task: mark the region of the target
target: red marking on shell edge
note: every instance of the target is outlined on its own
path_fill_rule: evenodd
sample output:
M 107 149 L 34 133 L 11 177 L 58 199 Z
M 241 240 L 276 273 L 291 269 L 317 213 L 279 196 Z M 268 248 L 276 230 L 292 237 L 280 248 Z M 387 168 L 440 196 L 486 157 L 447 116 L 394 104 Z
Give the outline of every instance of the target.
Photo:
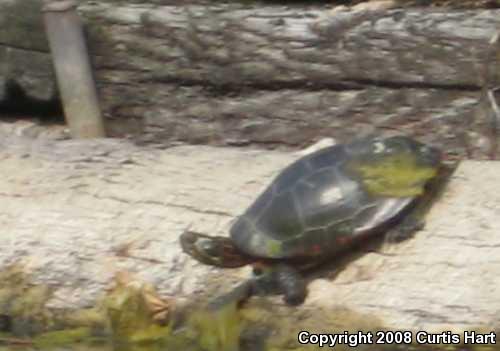
M 317 245 L 313 245 L 312 250 L 314 254 L 318 254 L 322 252 L 321 247 L 319 244 L 315 244 Z
M 336 240 L 339 245 L 344 245 L 350 242 L 350 238 L 348 237 L 340 237 L 336 239 Z

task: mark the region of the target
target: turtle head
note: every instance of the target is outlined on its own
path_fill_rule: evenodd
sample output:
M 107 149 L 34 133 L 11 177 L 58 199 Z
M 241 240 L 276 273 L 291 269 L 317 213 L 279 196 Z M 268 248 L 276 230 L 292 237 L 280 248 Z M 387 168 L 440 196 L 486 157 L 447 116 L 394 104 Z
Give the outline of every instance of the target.
M 354 145 L 361 156 L 348 163 L 348 168 L 357 174 L 368 191 L 377 196 L 400 197 L 414 197 L 424 193 L 424 187 L 429 181 L 437 176 L 441 169 L 441 154 L 440 150 L 404 136 L 397 136 L 384 139 L 375 138 L 366 142 L 362 142 Z
M 401 136 L 396 136 L 394 137 L 388 138 L 383 141 L 383 148 L 387 155 L 403 157 L 412 157 L 415 161 L 416 167 L 423 167 L 436 169 L 439 168 L 442 160 L 442 154 L 440 150 L 407 137 Z
M 183 251 L 200 262 L 209 265 L 228 268 L 240 267 L 253 262 L 253 259 L 246 255 L 236 248 L 231 240 L 227 237 L 215 236 L 210 236 L 193 231 L 185 230 L 180 237 L 181 246 Z

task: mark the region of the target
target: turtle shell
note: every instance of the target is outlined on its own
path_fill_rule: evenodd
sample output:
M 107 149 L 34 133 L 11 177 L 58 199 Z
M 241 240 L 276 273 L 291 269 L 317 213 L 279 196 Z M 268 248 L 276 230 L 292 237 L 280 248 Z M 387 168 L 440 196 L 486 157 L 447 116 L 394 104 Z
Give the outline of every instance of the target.
M 440 162 L 439 151 L 407 137 L 400 136 L 385 139 L 371 138 L 361 139 L 350 144 L 336 145 L 319 150 L 296 161 L 283 170 L 268 187 L 233 225 L 230 231 L 231 238 L 238 249 L 254 257 L 278 259 L 301 257 L 320 257 L 341 251 L 360 238 L 382 232 L 399 220 L 423 192 L 425 184 L 436 175 Z

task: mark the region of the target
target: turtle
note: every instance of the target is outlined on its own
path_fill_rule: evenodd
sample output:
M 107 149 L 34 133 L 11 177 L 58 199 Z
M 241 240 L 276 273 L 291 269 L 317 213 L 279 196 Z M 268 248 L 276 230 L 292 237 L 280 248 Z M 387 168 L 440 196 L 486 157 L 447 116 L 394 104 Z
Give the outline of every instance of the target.
M 303 272 L 338 256 L 367 239 L 389 233 L 398 241 L 409 238 L 423 226 L 422 211 L 428 201 L 424 200 L 429 192 L 429 184 L 439 177 L 443 164 L 441 150 L 406 136 L 393 136 L 388 138 L 376 137 L 360 138 L 349 143 L 330 146 L 316 151 L 297 160 L 281 171 L 270 184 L 232 225 L 230 229 L 230 237 L 212 236 L 189 230 L 184 231 L 180 236 L 181 250 L 202 263 L 225 268 L 236 268 L 252 263 L 254 276 L 229 293 L 225 298 L 244 301 L 252 295 L 271 291 L 284 295 L 284 301 L 289 305 L 300 305 L 308 294 Z

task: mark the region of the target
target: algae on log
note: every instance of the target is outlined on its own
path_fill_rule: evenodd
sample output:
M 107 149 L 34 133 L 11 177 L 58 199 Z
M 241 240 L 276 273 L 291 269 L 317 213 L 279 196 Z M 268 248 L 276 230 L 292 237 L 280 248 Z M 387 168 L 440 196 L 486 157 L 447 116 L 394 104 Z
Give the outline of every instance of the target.
M 295 6 L 206 3 L 199 5 L 194 1 L 162 5 L 153 1 L 130 4 L 108 0 L 82 2 L 79 9 L 87 24 L 88 38 L 103 107 L 112 136 L 132 135 L 141 139 L 166 142 L 178 140 L 209 144 L 258 143 L 264 145 L 301 145 L 315 138 L 330 136 L 346 141 L 358 133 L 405 131 L 464 153 L 462 139 L 456 137 L 469 123 L 482 83 L 483 66 L 487 65 L 489 41 L 500 25 L 500 10 L 397 9 L 359 12 L 351 11 L 333 13 L 328 5 Z M 31 97 L 50 96 L 46 89 L 54 91 L 47 54 L 43 65 L 37 60 L 17 60 L 20 55 L 42 56 L 48 52 L 40 40 L 34 44 L 30 41 L 35 21 L 15 20 L 15 11 L 35 12 L 36 6 L 27 9 L 23 2 L 0 0 L 0 22 L 15 30 L 0 33 L 0 53 L 4 58 L 0 77 L 19 83 Z M 43 90 L 30 86 L 38 81 Z
M 277 172 L 299 156 L 290 153 L 195 146 L 184 146 L 161 150 L 150 147 L 139 147 L 124 141 L 108 139 L 95 141 L 53 141 L 24 139 L 9 135 L 0 135 L 0 198 L 0 223 L 4 233 L 0 237 L 0 266 L 3 271 L 15 263 L 32 277 L 32 283 L 51 287 L 51 294 L 45 306 L 51 309 L 92 307 L 110 285 L 118 272 L 128 271 L 157 288 L 163 297 L 182 304 L 205 295 L 211 298 L 228 291 L 236 283 L 249 276 L 250 268 L 226 270 L 201 265 L 182 253 L 178 241 L 179 234 L 189 226 L 193 230 L 213 234 L 226 234 L 231 223 L 255 198 Z M 427 219 L 427 226 L 411 240 L 400 244 L 388 244 L 326 267 L 311 278 L 308 297 L 304 305 L 294 311 L 313 318 L 318 309 L 332 311 L 333 317 L 339 308 L 376 319 L 383 327 L 433 331 L 469 329 L 482 326 L 492 328 L 499 325 L 500 261 L 497 217 L 500 210 L 500 194 L 490 190 L 496 185 L 500 163 L 467 161 L 461 164 L 440 201 L 434 206 Z M 266 297 L 278 308 L 283 308 L 280 297 Z

